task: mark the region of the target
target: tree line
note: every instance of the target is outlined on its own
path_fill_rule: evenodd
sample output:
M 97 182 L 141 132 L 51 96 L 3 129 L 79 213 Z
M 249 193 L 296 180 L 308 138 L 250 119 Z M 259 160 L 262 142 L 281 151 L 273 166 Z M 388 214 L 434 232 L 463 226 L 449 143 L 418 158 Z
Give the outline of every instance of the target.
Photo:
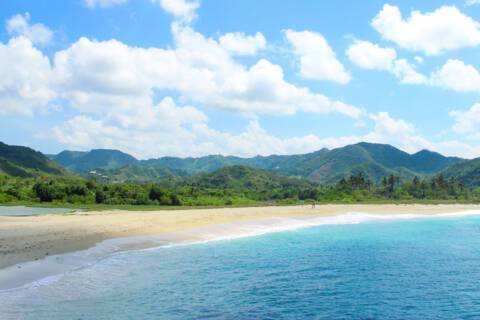
M 234 205 L 261 203 L 269 202 L 283 204 L 293 204 L 305 201 L 314 201 L 320 203 L 344 203 L 376 201 L 453 201 L 476 202 L 480 201 L 480 189 L 467 187 L 460 181 L 453 179 L 446 179 L 441 175 L 428 179 L 421 179 L 417 177 L 411 180 L 403 181 L 398 177 L 393 175 L 386 177 L 376 185 L 361 172 L 342 179 L 337 184 L 325 186 L 313 184 L 307 187 L 302 185 L 291 185 L 280 187 L 268 187 L 255 185 L 255 180 L 250 183 L 248 188 L 231 186 L 227 187 L 213 184 L 208 187 L 201 187 L 184 183 L 173 184 L 157 183 L 136 183 L 132 182 L 112 183 L 101 183 L 74 177 L 47 176 L 32 178 L 18 178 L 7 176 L 0 176 L 0 203 L 29 202 L 43 202 L 81 204 L 181 206 Z

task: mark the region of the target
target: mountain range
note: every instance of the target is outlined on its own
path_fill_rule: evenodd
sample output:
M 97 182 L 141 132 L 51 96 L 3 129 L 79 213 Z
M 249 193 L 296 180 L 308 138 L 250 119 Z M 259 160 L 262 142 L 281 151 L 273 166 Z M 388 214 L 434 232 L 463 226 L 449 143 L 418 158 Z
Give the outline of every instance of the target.
M 248 167 L 279 175 L 304 179 L 314 183 L 329 184 L 338 182 L 341 178 L 362 172 L 371 180 L 377 183 L 387 176 L 393 174 L 406 180 L 415 177 L 428 177 L 442 174 L 447 178 L 455 178 L 462 181 L 468 186 L 480 186 L 480 158 L 469 160 L 456 157 L 447 157 L 435 152 L 424 150 L 410 154 L 386 144 L 360 143 L 330 150 L 324 149 L 307 154 L 259 156 L 248 158 L 231 156 L 213 155 L 194 158 L 162 157 L 157 159 L 139 160 L 128 154 L 117 150 L 97 149 L 85 152 L 75 151 L 63 151 L 55 155 L 45 155 L 28 147 L 8 145 L 0 142 L 0 173 L 22 177 L 30 177 L 42 174 L 63 175 L 75 174 L 108 182 L 129 181 L 147 182 L 152 181 L 176 181 L 197 176 L 206 178 L 205 173 L 214 173 L 226 167 L 237 166 Z
M 282 155 L 260 156 L 245 158 L 231 156 L 213 155 L 195 158 L 162 157 L 157 159 L 137 160 L 132 156 L 117 150 L 98 149 L 87 152 L 64 151 L 56 155 L 49 156 L 56 162 L 76 173 L 91 177 L 100 176 L 108 180 L 121 181 L 148 181 L 165 178 L 171 179 L 188 177 L 201 173 L 210 173 L 225 167 L 239 165 L 265 170 L 282 175 L 303 178 L 313 182 L 328 184 L 337 182 L 343 177 L 362 172 L 374 182 L 378 182 L 386 176 L 391 174 L 399 176 L 404 179 L 411 179 L 415 176 L 424 177 L 434 175 L 451 166 L 465 164 L 467 160 L 456 157 L 447 157 L 435 152 L 423 150 L 413 154 L 409 154 L 390 145 L 367 143 L 360 143 L 330 150 L 324 149 L 311 153 L 295 155 Z

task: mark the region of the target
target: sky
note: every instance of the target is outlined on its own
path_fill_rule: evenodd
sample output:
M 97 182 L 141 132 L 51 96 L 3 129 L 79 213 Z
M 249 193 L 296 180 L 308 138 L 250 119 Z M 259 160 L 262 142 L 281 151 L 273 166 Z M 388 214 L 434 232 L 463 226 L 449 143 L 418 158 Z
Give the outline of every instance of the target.
M 410 153 L 427 149 L 451 156 L 470 158 L 480 157 L 480 0 L 436 1 L 376 1 L 245 0 L 239 1 L 211 0 L 23 0 L 0 2 L 0 106 L 0 140 L 8 144 L 23 145 L 51 154 L 65 150 L 118 149 L 143 159 L 165 156 L 198 156 L 218 154 L 248 157 L 258 155 L 307 153 L 324 148 L 335 148 L 362 141 L 391 144 Z

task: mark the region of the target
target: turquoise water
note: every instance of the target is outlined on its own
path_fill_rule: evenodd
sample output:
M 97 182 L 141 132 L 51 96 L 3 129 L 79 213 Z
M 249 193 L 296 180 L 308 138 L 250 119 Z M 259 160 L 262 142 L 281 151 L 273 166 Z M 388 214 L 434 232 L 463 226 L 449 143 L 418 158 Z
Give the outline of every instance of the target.
M 433 218 L 322 226 L 233 240 L 141 251 L 124 252 L 103 259 L 92 265 L 36 285 L 0 293 L 0 319 L 312 319 L 480 319 L 480 216 L 465 217 Z

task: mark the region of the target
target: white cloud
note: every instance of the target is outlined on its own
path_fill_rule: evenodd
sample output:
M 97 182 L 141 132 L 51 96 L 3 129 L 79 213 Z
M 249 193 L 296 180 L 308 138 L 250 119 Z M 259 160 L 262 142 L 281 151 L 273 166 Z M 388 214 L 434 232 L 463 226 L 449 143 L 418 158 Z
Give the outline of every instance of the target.
M 381 112 L 377 114 L 371 114 L 370 117 L 375 123 L 374 130 L 361 137 L 361 141 L 366 141 L 380 143 L 386 143 L 394 145 L 405 151 L 412 153 L 425 149 L 437 152 L 447 156 L 458 156 L 466 158 L 472 158 L 480 156 L 480 146 L 476 145 L 472 145 L 455 140 L 449 140 L 437 142 L 431 141 L 427 139 L 418 133 L 414 125 L 402 119 L 395 119 L 385 112 Z
M 39 111 L 51 109 L 59 100 L 77 110 L 77 114 L 69 120 L 53 128 L 50 137 L 71 148 L 87 149 L 99 147 L 116 148 L 131 152 L 140 157 L 167 155 L 204 155 L 208 153 L 218 153 L 246 155 L 311 151 L 319 144 L 332 145 L 338 140 L 334 138 L 321 139 L 312 135 L 283 139 L 268 134 L 254 120 L 240 135 L 214 131 L 207 124 L 207 118 L 198 108 L 190 106 L 177 106 L 171 98 L 164 98 L 160 103 L 154 102 L 165 91 L 176 92 L 184 103 L 194 103 L 250 115 L 263 114 L 283 115 L 298 112 L 326 113 L 335 112 L 358 118 L 363 110 L 332 99 L 303 87 L 295 86 L 284 79 L 283 69 L 263 58 L 248 67 L 234 60 L 232 51 L 237 51 L 214 39 L 205 37 L 185 24 L 174 23 L 172 27 L 174 46 L 168 49 L 131 47 L 117 40 L 99 41 L 82 38 L 65 49 L 54 53 L 53 64 L 25 37 L 12 38 L 7 44 L 0 43 L 0 70 L 3 76 L 0 80 L 0 113 L 32 115 Z M 208 139 L 214 133 L 215 138 Z
M 474 67 L 470 65 L 467 65 L 462 61 L 454 59 L 449 59 L 441 68 L 433 73 L 430 78 L 430 85 L 442 87 L 456 91 L 463 92 L 476 92 L 480 91 L 480 72 Z
M 0 43 L 0 114 L 12 114 L 31 115 L 36 111 L 46 110 L 52 100 L 56 97 L 56 93 L 52 88 L 52 78 L 50 62 L 40 51 L 33 46 L 31 41 L 24 37 L 11 38 L 7 44 Z
M 262 33 L 258 32 L 253 36 L 249 36 L 242 33 L 236 32 L 238 33 L 228 33 L 223 35 L 219 38 L 219 42 L 225 49 L 234 54 L 243 55 L 252 55 L 256 54 L 258 50 L 264 49 L 266 45 L 266 40 Z
M 193 124 L 206 122 L 206 116 L 196 108 L 189 106 L 178 107 L 171 98 L 166 97 L 157 106 L 145 106 L 140 109 L 126 111 L 122 110 L 115 112 L 107 112 L 101 113 L 100 117 L 95 117 L 83 115 L 78 115 L 52 130 L 56 140 L 72 148 L 84 149 L 97 148 L 115 148 L 127 151 L 141 158 L 154 157 L 171 154 L 185 156 L 189 154 L 200 154 L 201 146 L 196 146 L 196 138 L 189 127 Z
M 84 0 L 84 2 L 87 6 L 88 7 L 92 9 L 98 7 L 107 8 L 105 7 L 110 7 L 114 6 L 121 5 L 127 2 L 127 0 Z
M 412 11 L 410 17 L 404 20 L 398 7 L 387 4 L 385 4 L 383 8 L 372 21 L 372 26 L 381 34 L 384 39 L 392 41 L 404 48 L 415 51 L 421 51 L 428 55 L 438 55 L 447 50 L 453 50 L 465 47 L 477 46 L 480 42 L 480 24 L 469 16 L 463 14 L 455 6 L 443 6 L 431 12 L 425 13 L 418 11 Z
M 453 131 L 458 133 L 465 134 L 473 138 L 480 138 L 480 103 L 476 103 L 469 109 L 465 111 L 456 110 L 451 112 L 450 114 L 455 120 L 453 127 Z
M 294 52 L 298 56 L 300 64 L 300 75 L 305 78 L 310 79 L 326 80 L 342 84 L 350 82 L 351 78 L 350 74 L 345 69 L 342 63 L 337 58 L 334 52 L 326 40 L 321 34 L 309 31 L 300 31 L 286 30 L 285 33 L 286 38 L 294 48 Z
M 164 10 L 183 22 L 188 23 L 195 19 L 196 15 L 195 11 L 199 8 L 200 4 L 200 0 L 150 0 L 153 2 L 159 3 Z
M 356 41 L 350 45 L 346 52 L 349 59 L 357 66 L 363 69 L 372 70 L 380 70 L 387 71 L 393 69 L 393 63 L 397 56 L 396 51 L 391 48 L 383 48 L 375 44 L 371 43 L 367 41 Z
M 247 66 L 234 60 L 234 54 L 250 54 L 246 44 L 231 46 L 224 41 L 206 37 L 184 24 L 174 23 L 172 29 L 174 40 L 172 48 L 151 48 L 131 47 L 117 40 L 99 41 L 82 38 L 64 50 L 55 53 L 53 63 L 32 45 L 32 41 L 24 37 L 13 38 L 6 44 L 0 43 L 0 114 L 30 114 L 51 108 L 57 98 L 68 103 L 79 111 L 77 115 L 52 130 L 55 139 L 72 148 L 88 149 L 96 147 L 118 148 L 132 153 L 141 158 L 168 155 L 188 156 L 217 153 L 249 156 L 257 154 L 285 154 L 309 152 L 325 147 L 332 148 L 361 141 L 392 143 L 408 151 L 416 151 L 423 147 L 449 154 L 479 155 L 480 149 L 457 141 L 433 143 L 418 134 L 412 124 L 384 113 L 369 115 L 374 124 L 373 130 L 363 135 L 332 137 L 321 137 L 314 135 L 280 138 L 269 133 L 256 121 L 250 121 L 244 131 L 236 134 L 219 131 L 211 128 L 205 115 L 197 107 L 189 106 L 199 104 L 249 115 L 265 114 L 282 115 L 298 112 L 328 113 L 335 112 L 358 119 L 363 110 L 286 81 L 281 67 L 263 58 Z M 387 68 L 404 82 L 416 82 L 415 73 L 410 73 L 409 64 L 395 55 L 391 61 L 387 56 L 381 64 L 378 60 L 363 62 L 365 68 Z M 169 97 L 155 101 L 165 91 L 178 93 L 183 106 L 179 106 Z M 257 51 L 262 46 L 256 36 L 233 34 L 235 39 L 256 42 Z M 381 53 L 392 53 L 384 48 L 374 47 Z
M 19 14 L 13 16 L 6 21 L 6 28 L 9 35 L 14 36 L 22 36 L 30 39 L 33 43 L 41 45 L 46 45 L 51 43 L 53 35 L 52 31 L 44 25 L 39 23 L 30 24 L 30 15 L 28 12 L 23 15 Z
M 356 41 L 350 45 L 346 52 L 349 59 L 357 66 L 363 69 L 372 70 L 377 70 L 386 71 L 391 73 L 404 84 L 421 84 L 427 82 L 427 78 L 423 75 L 417 72 L 413 66 L 406 59 L 396 59 L 397 55 L 395 50 L 391 48 L 383 48 L 367 41 Z
M 427 82 L 427 77 L 417 72 L 411 64 L 407 60 L 403 59 L 399 59 L 394 62 L 393 72 L 398 79 L 400 79 L 400 82 L 404 84 L 423 84 Z
M 189 27 L 177 26 L 173 28 L 175 49 L 143 48 L 133 48 L 115 40 L 100 42 L 82 38 L 67 49 L 55 54 L 55 75 L 61 95 L 81 110 L 90 112 L 103 108 L 134 108 L 149 102 L 155 90 L 176 90 L 187 99 L 210 106 L 249 115 L 256 114 L 292 114 L 299 111 L 321 113 L 337 112 L 353 117 L 359 117 L 361 109 L 333 100 L 321 94 L 311 92 L 309 89 L 295 86 L 285 81 L 282 68 L 264 59 L 247 68 L 233 60 L 229 52 L 218 42 L 210 38 L 206 38 Z
M 466 6 L 470 6 L 480 4 L 480 0 L 466 0 L 465 3 Z
M 100 120 L 85 116 L 76 116 L 62 125 L 53 129 L 54 134 L 57 140 L 71 148 L 84 150 L 92 148 L 114 148 L 130 152 L 139 158 L 159 157 L 164 155 L 177 156 L 201 156 L 213 154 L 234 155 L 248 157 L 259 155 L 284 154 L 298 154 L 316 151 L 322 148 L 335 148 L 364 141 L 375 143 L 386 143 L 394 145 L 405 151 L 412 153 L 425 149 L 436 151 L 449 156 L 461 156 L 472 159 L 480 154 L 480 147 L 453 140 L 438 142 L 432 142 L 420 135 L 412 124 L 402 119 L 396 119 L 386 112 L 381 112 L 368 116 L 374 125 L 371 131 L 363 135 L 357 135 L 333 137 L 322 137 L 312 134 L 287 138 L 280 138 L 269 133 L 255 120 L 250 121 L 243 131 L 236 134 L 224 132 L 210 128 L 206 123 L 200 112 L 197 117 L 182 120 L 182 113 L 192 112 L 194 110 L 181 110 L 185 107 L 176 107 L 170 99 L 170 116 L 160 113 L 151 121 L 152 127 L 145 127 L 139 126 L 143 119 L 138 119 L 126 127 L 114 119 L 106 119 Z
M 375 135 L 379 137 L 376 139 L 385 139 L 389 137 L 394 137 L 409 136 L 415 133 L 415 129 L 413 124 L 407 122 L 401 119 L 396 119 L 391 117 L 388 112 L 380 112 L 377 114 L 371 114 L 370 117 L 375 123 L 375 131 L 369 134 L 372 136 Z

